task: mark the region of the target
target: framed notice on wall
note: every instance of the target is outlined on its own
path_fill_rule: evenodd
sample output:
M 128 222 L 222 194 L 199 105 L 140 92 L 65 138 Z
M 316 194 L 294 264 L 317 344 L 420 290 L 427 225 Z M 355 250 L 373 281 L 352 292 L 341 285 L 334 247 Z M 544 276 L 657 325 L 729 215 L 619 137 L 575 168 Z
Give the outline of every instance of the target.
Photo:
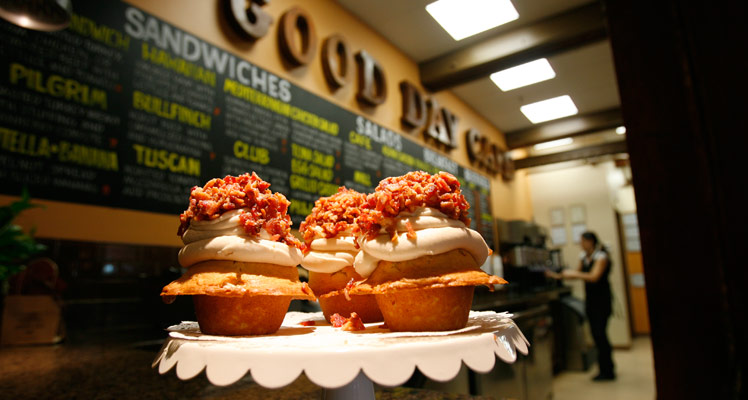
M 586 210 L 584 205 L 579 204 L 570 206 L 570 222 L 573 224 L 581 224 L 586 223 Z
M 551 239 L 554 246 L 562 246 L 567 243 L 566 232 L 566 226 L 555 226 L 551 228 Z
M 562 208 L 554 208 L 550 210 L 550 222 L 551 226 L 556 226 L 563 225 L 565 224 L 565 220 L 564 209 Z

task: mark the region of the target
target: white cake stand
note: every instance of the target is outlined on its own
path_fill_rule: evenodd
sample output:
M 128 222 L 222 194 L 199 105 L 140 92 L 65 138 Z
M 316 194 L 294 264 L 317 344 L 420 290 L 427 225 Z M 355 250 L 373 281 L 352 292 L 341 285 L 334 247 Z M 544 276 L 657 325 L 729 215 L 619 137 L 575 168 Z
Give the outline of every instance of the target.
M 325 389 L 325 399 L 375 399 L 372 381 L 384 386 L 397 386 L 406 382 L 417 368 L 428 378 L 438 381 L 449 381 L 457 375 L 462 363 L 476 372 L 485 373 L 493 368 L 497 355 L 503 362 L 512 363 L 517 359 L 517 351 L 527 355 L 529 343 L 511 318 L 509 313 L 471 312 L 466 328 L 448 332 L 393 332 L 379 327 L 381 323 L 367 325 L 365 331 L 347 332 L 326 323 L 321 313 L 307 313 L 289 312 L 277 333 L 264 336 L 230 337 L 202 335 L 196 322 L 185 322 L 169 328 L 169 337 L 152 364 L 163 374 L 176 366 L 176 375 L 183 380 L 191 379 L 204 370 L 209 381 L 220 386 L 232 384 L 249 372 L 256 383 L 267 388 L 278 388 L 291 384 L 303 371 L 313 383 Z M 301 326 L 302 321 L 315 321 L 315 326 Z

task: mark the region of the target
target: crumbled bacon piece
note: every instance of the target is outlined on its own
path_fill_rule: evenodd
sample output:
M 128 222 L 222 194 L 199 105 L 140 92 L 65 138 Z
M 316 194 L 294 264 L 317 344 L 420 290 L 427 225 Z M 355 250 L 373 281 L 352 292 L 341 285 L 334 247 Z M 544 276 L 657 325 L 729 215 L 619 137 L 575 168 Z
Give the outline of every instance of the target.
M 316 324 L 317 323 L 313 320 L 309 320 L 305 321 L 299 322 L 299 325 L 307 327 L 310 326 L 315 326 Z
M 351 298 L 349 292 L 353 287 L 355 282 L 355 278 L 351 278 L 343 289 L 343 292 L 344 296 L 347 301 L 351 301 Z
M 351 315 L 342 326 L 342 330 L 347 331 L 360 331 L 366 329 L 360 317 L 356 312 L 352 312 Z
M 352 312 L 350 317 L 346 318 L 337 313 L 333 314 L 330 318 L 331 323 L 333 327 L 337 328 L 341 328 L 345 331 L 358 331 L 366 329 L 360 317 L 356 312 Z
M 383 227 L 395 240 L 396 236 L 396 218 L 402 212 L 413 212 L 420 207 L 425 207 L 437 209 L 452 219 L 461 221 L 467 225 L 471 224 L 467 211 L 470 206 L 461 192 L 459 180 L 447 172 L 442 172 L 432 175 L 422 171 L 415 171 L 402 176 L 383 179 L 372 194 L 368 195 L 366 201 L 361 207 L 361 214 L 357 220 L 360 233 L 369 239 L 375 238 Z M 415 231 L 411 232 L 412 226 L 407 225 L 408 229 L 408 237 L 415 236 Z
M 317 238 L 332 238 L 336 236 L 341 232 L 351 229 L 356 228 L 356 221 L 361 212 L 359 208 L 366 199 L 366 195 L 341 186 L 336 194 L 328 197 L 318 198 L 312 211 L 300 225 L 300 231 L 303 235 L 307 252 L 312 241 Z
M 310 294 L 313 295 L 313 293 L 307 282 L 302 282 L 302 292 L 306 294 Z
M 407 237 L 410 239 L 416 239 L 416 233 L 409 219 L 405 224 L 407 229 Z
M 189 207 L 180 216 L 180 226 L 177 235 L 182 236 L 189 226 L 191 221 L 214 220 L 225 212 L 237 209 L 245 209 L 239 218 L 241 225 L 249 235 L 258 235 L 263 228 L 271 235 L 272 239 L 302 249 L 304 245 L 289 232 L 292 222 L 287 213 L 290 203 L 282 193 L 274 193 L 269 189 L 270 183 L 264 181 L 254 173 L 246 173 L 239 176 L 227 176 L 223 179 L 217 178 L 209 180 L 203 187 L 196 186 L 191 189 Z
M 330 317 L 330 321 L 333 327 L 337 328 L 342 327 L 344 323 L 345 325 L 346 319 L 346 318 L 337 313 L 335 313 Z

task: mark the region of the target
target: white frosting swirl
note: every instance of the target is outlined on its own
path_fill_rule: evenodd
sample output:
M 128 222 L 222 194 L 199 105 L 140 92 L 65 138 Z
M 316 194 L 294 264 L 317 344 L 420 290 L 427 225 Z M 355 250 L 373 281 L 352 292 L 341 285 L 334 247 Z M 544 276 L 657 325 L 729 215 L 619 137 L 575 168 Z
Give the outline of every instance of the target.
M 303 257 L 299 248 L 280 242 L 269 240 L 272 236 L 263 228 L 258 236 L 248 235 L 240 224 L 239 217 L 244 209 L 228 211 L 215 220 L 192 221 L 182 237 L 185 246 L 180 250 L 178 257 L 180 265 L 187 267 L 203 261 L 212 260 L 226 260 L 265 263 L 287 266 L 297 266 Z
M 460 221 L 449 218 L 438 210 L 431 208 L 417 208 L 413 214 L 401 213 L 397 220 L 398 239 L 394 242 L 390 235 L 383 231 L 376 238 L 369 240 L 362 238 L 358 241 L 362 251 L 355 257 L 354 266 L 357 273 L 364 277 L 368 277 L 376 268 L 380 260 L 396 262 L 415 259 L 423 256 L 440 254 L 457 249 L 464 249 L 472 254 L 478 265 L 482 265 L 488 256 L 489 249 L 481 235 L 477 232 L 468 228 Z M 410 239 L 407 235 L 407 221 L 416 232 L 416 239 Z
M 306 254 L 301 262 L 302 266 L 310 271 L 324 273 L 334 273 L 346 267 L 353 265 L 355 256 L 359 251 L 356 247 L 354 237 L 348 232 L 343 232 L 335 237 L 328 239 L 322 238 L 313 240 L 310 245 L 310 251 Z

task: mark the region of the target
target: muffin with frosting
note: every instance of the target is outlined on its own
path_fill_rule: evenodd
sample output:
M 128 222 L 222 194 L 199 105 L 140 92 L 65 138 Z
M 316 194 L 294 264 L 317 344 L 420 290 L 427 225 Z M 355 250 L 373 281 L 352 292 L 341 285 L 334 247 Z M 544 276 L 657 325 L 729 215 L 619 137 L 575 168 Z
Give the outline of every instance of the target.
M 354 270 L 366 279 L 349 290 L 353 294 L 374 294 L 387 326 L 394 331 L 439 331 L 459 329 L 466 326 L 475 285 L 485 285 L 493 289 L 493 285 L 507 283 L 503 279 L 485 273 L 480 268 L 491 252 L 481 235 L 468 227 L 470 222 L 467 211 L 470 206 L 461 193 L 459 181 L 451 174 L 443 172 L 433 175 L 418 170 L 402 176 L 383 179 L 361 207 L 361 214 L 357 220 L 360 251 L 354 262 Z
M 278 330 L 292 299 L 314 299 L 313 293 L 305 283 L 300 282 L 297 267 L 302 258 L 302 243 L 290 233 L 291 220 L 287 213 L 290 202 L 283 195 L 269 190 L 270 184 L 261 179 L 254 173 L 213 179 L 201 187 L 192 187 L 188 209 L 180 215 L 180 225 L 178 233 L 185 245 L 178 254 L 179 264 L 188 269 L 184 275 L 163 288 L 161 295 L 165 302 L 172 302 L 177 295 L 192 295 L 200 330 L 204 333 L 220 335 L 252 335 L 273 333 Z
M 347 290 L 354 284 L 364 279 L 353 268 L 354 257 L 359 253 L 353 232 L 360 212 L 359 207 L 366 201 L 366 195 L 341 187 L 336 194 L 318 199 L 311 213 L 300 226 L 306 247 L 301 265 L 309 271 L 309 285 L 317 296 L 324 315 L 329 322 L 332 315 L 337 314 L 348 319 L 354 311 L 364 322 L 375 322 L 383 320 L 373 294 L 350 295 Z

